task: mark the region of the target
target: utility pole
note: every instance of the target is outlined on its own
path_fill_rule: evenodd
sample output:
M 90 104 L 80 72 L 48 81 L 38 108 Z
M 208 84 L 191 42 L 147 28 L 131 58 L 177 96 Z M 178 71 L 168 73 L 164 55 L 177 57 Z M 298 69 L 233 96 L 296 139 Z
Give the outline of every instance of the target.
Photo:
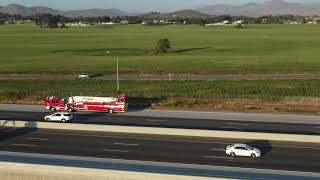
M 119 59 L 117 55 L 117 85 L 118 95 L 120 93 L 120 89 L 119 80 Z

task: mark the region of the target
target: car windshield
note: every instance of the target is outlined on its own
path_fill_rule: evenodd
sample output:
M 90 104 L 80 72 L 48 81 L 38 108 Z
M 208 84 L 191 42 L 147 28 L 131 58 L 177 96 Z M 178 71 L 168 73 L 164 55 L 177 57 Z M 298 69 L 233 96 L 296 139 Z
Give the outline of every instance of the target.
M 251 150 L 255 149 L 254 148 L 250 146 L 247 145 L 246 147 Z

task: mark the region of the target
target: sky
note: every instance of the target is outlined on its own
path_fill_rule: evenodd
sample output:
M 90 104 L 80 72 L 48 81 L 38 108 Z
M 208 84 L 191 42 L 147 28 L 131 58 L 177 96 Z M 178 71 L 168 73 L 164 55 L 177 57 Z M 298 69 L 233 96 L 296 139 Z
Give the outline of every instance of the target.
M 206 5 L 221 4 L 236 4 L 234 5 L 242 4 L 250 2 L 257 2 L 257 3 L 266 1 L 268 0 L 205 0 L 0 0 L 0 5 L 6 5 L 11 3 L 15 3 L 20 4 L 26 6 L 45 6 L 56 9 L 63 10 L 73 10 L 95 8 L 115 8 L 130 12 L 141 12 L 158 11 L 165 12 L 180 9 L 192 8 L 194 9 L 202 7 Z M 296 2 L 305 3 L 320 2 L 320 0 L 286 0 L 289 2 Z

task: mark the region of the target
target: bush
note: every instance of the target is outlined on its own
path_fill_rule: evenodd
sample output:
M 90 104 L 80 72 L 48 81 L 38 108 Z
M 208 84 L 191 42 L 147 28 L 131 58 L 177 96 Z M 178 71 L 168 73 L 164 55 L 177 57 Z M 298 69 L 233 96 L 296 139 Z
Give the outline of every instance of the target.
M 241 29 L 246 28 L 243 24 L 238 24 L 235 26 L 237 29 Z
M 166 38 L 164 39 L 162 39 L 158 40 L 156 48 L 156 53 L 167 53 L 171 48 L 171 42 Z

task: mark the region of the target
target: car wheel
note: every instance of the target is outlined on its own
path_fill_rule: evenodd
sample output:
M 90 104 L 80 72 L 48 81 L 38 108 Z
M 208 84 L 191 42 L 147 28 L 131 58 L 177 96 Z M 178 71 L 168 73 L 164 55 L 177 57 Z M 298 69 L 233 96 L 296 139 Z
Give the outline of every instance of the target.
M 113 114 L 114 112 L 114 110 L 113 109 L 109 109 L 108 113 L 109 111 L 109 114 Z
M 50 110 L 51 112 L 55 112 L 57 110 L 53 107 L 51 107 Z
M 62 119 L 61 122 L 66 123 L 66 120 L 64 119 Z
M 232 152 L 231 151 L 230 156 L 235 157 L 236 156 L 234 152 Z
M 49 121 L 47 122 L 51 121 L 48 117 L 46 120 L 47 121 Z
M 249 156 L 254 159 L 255 157 L 256 159 L 256 155 L 253 153 Z

